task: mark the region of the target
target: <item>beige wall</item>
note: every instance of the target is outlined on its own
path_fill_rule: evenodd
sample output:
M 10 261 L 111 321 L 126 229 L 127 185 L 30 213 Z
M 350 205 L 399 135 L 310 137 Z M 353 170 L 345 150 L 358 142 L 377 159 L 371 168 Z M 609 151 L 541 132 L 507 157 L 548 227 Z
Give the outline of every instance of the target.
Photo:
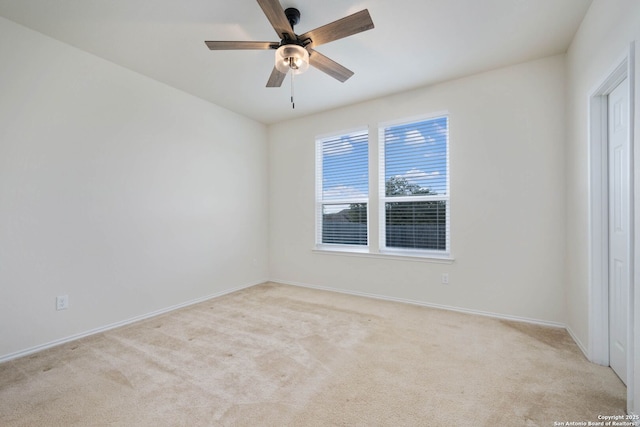
M 0 18 L 0 217 L 0 358 L 117 322 L 267 279 L 267 132 L 264 126 Z M 55 311 L 55 296 L 69 294 L 70 309 Z
M 564 56 L 556 56 L 391 96 L 365 103 L 270 126 L 270 278 L 278 281 L 333 288 L 344 291 L 369 294 L 555 323 L 564 323 L 564 149 Z M 321 254 L 314 252 L 314 136 L 367 125 L 375 139 L 377 123 L 448 110 L 450 117 L 451 219 L 453 264 Z M 439 277 L 446 272 L 450 274 L 450 285 L 442 285 Z

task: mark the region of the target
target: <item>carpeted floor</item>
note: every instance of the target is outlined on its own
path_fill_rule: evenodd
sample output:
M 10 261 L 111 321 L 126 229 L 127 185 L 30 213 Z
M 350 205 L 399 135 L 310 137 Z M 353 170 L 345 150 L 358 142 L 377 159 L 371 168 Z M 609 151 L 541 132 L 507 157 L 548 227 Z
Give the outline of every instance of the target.
M 610 369 L 589 363 L 564 330 L 531 325 L 309 289 L 267 283 L 112 331 L 102 333 L 0 365 L 0 426 L 553 426 L 555 422 L 598 421 L 598 415 L 624 414 L 626 388 Z

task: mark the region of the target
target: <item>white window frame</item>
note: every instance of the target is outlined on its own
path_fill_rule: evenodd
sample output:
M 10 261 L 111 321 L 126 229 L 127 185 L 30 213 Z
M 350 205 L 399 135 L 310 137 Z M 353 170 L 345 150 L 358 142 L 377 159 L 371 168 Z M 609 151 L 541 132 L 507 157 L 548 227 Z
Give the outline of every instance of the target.
M 378 210 L 379 231 L 378 240 L 380 253 L 401 256 L 412 256 L 449 259 L 451 255 L 451 215 L 450 192 L 450 182 L 449 131 L 449 112 L 440 112 L 435 114 L 419 116 L 381 123 L 378 126 Z M 447 121 L 446 150 L 446 195 L 419 195 L 386 197 L 385 166 L 385 132 L 386 128 L 436 119 L 445 117 Z M 386 202 L 420 202 L 423 201 L 446 201 L 446 250 L 436 250 L 392 247 L 386 247 Z
M 448 111 L 442 111 L 431 114 L 415 116 L 397 120 L 381 122 L 344 131 L 330 133 L 317 136 L 315 140 L 315 186 L 315 245 L 313 251 L 319 254 L 387 259 L 450 264 L 454 262 L 451 250 L 451 208 L 450 185 L 451 170 L 450 163 L 450 115 Z M 412 196 L 387 198 L 385 194 L 384 127 L 388 127 L 433 119 L 447 117 L 446 163 L 447 173 L 445 200 L 447 204 L 446 219 L 446 250 L 437 250 L 385 247 L 386 229 L 385 205 L 391 198 L 393 202 L 412 201 L 444 200 L 442 196 Z M 368 164 L 369 176 L 369 189 L 367 198 L 357 198 L 322 202 L 322 180 L 323 163 L 322 140 L 339 136 L 346 136 L 367 132 L 369 148 Z M 323 204 L 330 203 L 367 203 L 367 245 L 322 244 Z M 372 128 L 377 128 L 378 132 L 371 132 Z

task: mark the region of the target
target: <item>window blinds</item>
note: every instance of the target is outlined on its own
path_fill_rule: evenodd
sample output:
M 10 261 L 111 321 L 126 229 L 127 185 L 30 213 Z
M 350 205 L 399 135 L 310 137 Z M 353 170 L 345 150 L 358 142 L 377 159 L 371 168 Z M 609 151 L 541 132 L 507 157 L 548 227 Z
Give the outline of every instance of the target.
M 369 179 L 368 156 L 368 133 L 365 129 L 350 133 L 321 139 L 316 141 L 317 159 L 316 172 L 317 192 L 317 219 L 320 223 L 316 227 L 318 231 L 317 242 L 321 244 L 362 245 L 368 245 L 368 195 Z
M 380 223 L 382 248 L 389 248 L 448 252 L 450 239 L 449 232 L 449 173 L 448 150 L 448 118 L 444 116 L 419 121 L 383 126 L 380 130 L 380 181 L 381 217 L 385 219 Z

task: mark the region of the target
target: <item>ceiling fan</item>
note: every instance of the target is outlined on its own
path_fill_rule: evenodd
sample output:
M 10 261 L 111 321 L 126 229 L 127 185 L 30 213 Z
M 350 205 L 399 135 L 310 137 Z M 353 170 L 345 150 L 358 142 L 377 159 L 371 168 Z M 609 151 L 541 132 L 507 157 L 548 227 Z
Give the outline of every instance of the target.
M 242 41 L 204 41 L 210 50 L 265 50 L 272 49 L 276 50 L 276 58 L 275 65 L 267 83 L 266 87 L 280 87 L 288 71 L 292 70 L 292 75 L 302 73 L 311 65 L 343 83 L 355 73 L 313 49 L 320 45 L 375 28 L 367 9 L 299 35 L 295 34 L 293 27 L 300 21 L 300 12 L 294 8 L 288 8 L 284 11 L 278 0 L 256 0 L 280 38 L 280 42 Z

